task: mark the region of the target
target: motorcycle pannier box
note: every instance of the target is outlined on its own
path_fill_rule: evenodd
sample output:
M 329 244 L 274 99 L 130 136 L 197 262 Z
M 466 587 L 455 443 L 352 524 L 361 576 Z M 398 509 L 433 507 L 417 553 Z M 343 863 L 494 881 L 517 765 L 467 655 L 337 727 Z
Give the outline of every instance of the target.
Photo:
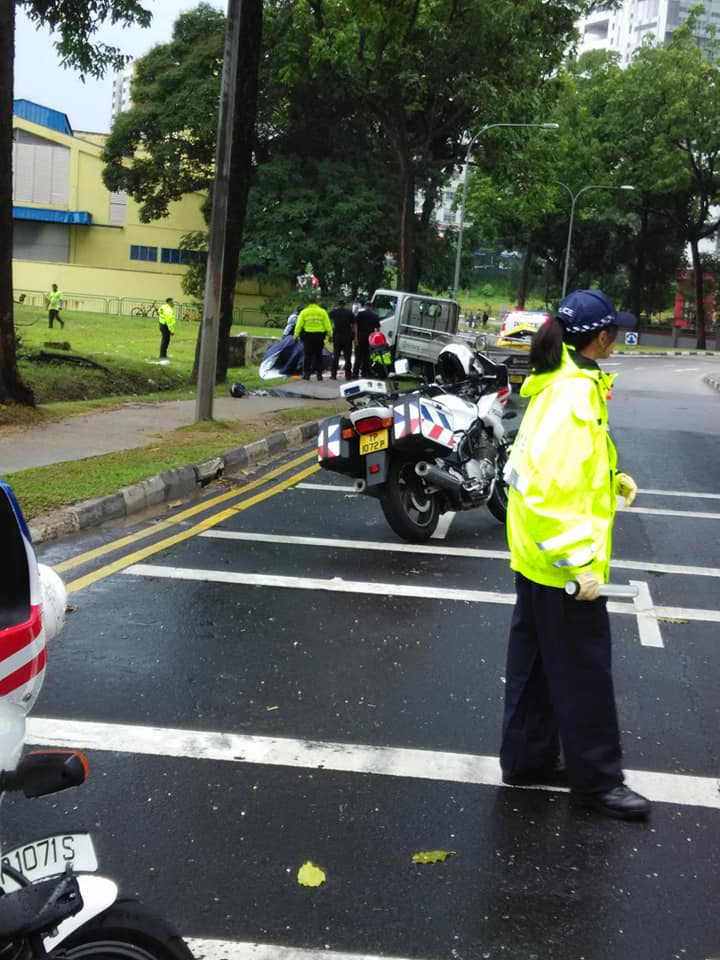
M 349 418 L 342 416 L 338 416 L 325 419 L 319 426 L 317 445 L 319 463 L 323 468 L 340 472 L 347 472 L 353 459 L 358 455 L 358 441 Z M 342 437 L 345 430 L 349 435 L 352 431 L 352 436 L 346 438 Z

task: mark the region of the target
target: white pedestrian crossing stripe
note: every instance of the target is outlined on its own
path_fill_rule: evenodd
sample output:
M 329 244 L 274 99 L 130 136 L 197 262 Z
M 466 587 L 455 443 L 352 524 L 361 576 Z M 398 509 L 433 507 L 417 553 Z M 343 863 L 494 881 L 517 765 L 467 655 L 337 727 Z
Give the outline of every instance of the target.
M 393 747 L 250 735 L 224 732 L 30 717 L 27 722 L 27 742 L 45 746 L 192 759 L 328 770 L 342 772 L 472 784 L 498 787 L 502 785 L 498 758 L 493 756 Z M 655 801 L 720 809 L 719 779 L 649 771 L 625 770 L 628 785 Z M 559 788 L 542 787 L 547 791 Z
M 326 960 L 404 960 L 404 958 L 385 955 L 381 957 L 367 954 L 341 952 L 327 949 L 312 949 L 236 941 L 185 938 L 196 960 L 318 960 L 322 958 Z
M 175 580 L 216 583 L 282 589 L 320 591 L 390 597 L 403 597 L 434 601 L 439 600 L 507 605 L 515 605 L 515 594 L 496 591 L 487 591 L 416 584 L 345 580 L 339 577 L 328 579 L 253 573 L 237 571 L 224 571 L 175 567 L 151 564 L 137 564 L 124 569 L 123 575 Z M 647 582 L 632 581 L 641 586 L 642 598 L 638 607 L 638 597 L 632 602 L 608 601 L 608 612 L 636 617 L 646 629 L 640 631 L 642 645 L 663 646 L 658 630 L 649 641 L 649 620 L 654 619 L 656 624 L 662 621 L 720 623 L 720 612 L 711 609 L 653 605 Z

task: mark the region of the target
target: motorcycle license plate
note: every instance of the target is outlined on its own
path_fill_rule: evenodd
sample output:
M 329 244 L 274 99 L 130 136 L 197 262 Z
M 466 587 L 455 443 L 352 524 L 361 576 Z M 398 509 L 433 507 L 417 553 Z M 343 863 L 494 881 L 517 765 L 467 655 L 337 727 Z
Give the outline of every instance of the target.
M 27 879 L 33 882 L 64 873 L 69 863 L 75 872 L 94 872 L 99 868 L 92 838 L 87 832 L 75 834 L 57 834 L 11 849 L 3 854 L 0 866 L 4 868 L 6 864 L 23 874 Z M 19 889 L 19 884 L 3 871 L 0 875 L 0 884 L 6 892 Z
M 515 383 L 523 383 L 523 376 L 520 374 L 510 374 L 509 378 L 510 382 Z
M 360 455 L 366 455 L 386 449 L 389 445 L 389 432 L 386 428 L 381 430 L 359 436 L 359 451 Z

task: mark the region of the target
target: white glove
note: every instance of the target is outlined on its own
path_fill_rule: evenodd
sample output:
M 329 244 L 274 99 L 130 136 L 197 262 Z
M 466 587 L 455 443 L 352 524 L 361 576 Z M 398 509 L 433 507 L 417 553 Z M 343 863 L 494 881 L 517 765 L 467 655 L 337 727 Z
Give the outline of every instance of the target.
M 578 593 L 576 594 L 575 599 L 581 601 L 592 601 L 598 599 L 600 595 L 599 590 L 600 585 L 598 580 L 594 573 L 590 572 L 577 575 L 576 580 L 580 588 Z
M 626 507 L 630 507 L 635 500 L 638 490 L 637 485 L 631 476 L 625 473 L 618 473 L 616 476 L 616 492 L 624 497 Z

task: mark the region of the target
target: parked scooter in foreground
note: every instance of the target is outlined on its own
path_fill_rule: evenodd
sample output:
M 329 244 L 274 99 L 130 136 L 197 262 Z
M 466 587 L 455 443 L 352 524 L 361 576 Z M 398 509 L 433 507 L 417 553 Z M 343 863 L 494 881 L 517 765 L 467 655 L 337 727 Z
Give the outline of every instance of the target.
M 52 835 L 2 852 L 0 879 L 0 956 L 5 960 L 40 960 L 49 956 L 61 960 L 88 960 L 102 956 L 106 960 L 192 960 L 192 953 L 174 928 L 132 900 L 119 900 L 116 883 L 95 874 L 98 866 L 92 839 L 87 832 Z M 38 564 L 23 515 L 10 487 L 0 481 L 0 660 L 0 791 L 22 791 L 26 797 L 39 797 L 83 784 L 89 767 L 83 754 L 66 750 L 29 753 L 20 760 L 25 734 L 25 718 L 40 693 L 46 665 L 46 643 L 63 628 L 66 600 L 65 587 L 52 569 Z
M 390 527 L 401 537 L 410 541 L 425 541 L 434 533 L 442 512 L 467 510 L 486 505 L 499 522 L 505 523 L 508 491 L 502 474 L 511 444 L 503 423 L 511 415 L 504 411 L 510 392 L 507 369 L 461 343 L 452 343 L 443 348 L 438 357 L 438 376 L 433 383 L 424 382 L 407 392 L 399 392 L 399 376 L 406 371 L 402 361 L 397 361 L 388 379 L 360 379 L 340 386 L 340 394 L 351 404 L 349 413 L 324 419 L 318 433 L 318 460 L 322 467 L 354 478 L 356 492 L 377 497 Z

